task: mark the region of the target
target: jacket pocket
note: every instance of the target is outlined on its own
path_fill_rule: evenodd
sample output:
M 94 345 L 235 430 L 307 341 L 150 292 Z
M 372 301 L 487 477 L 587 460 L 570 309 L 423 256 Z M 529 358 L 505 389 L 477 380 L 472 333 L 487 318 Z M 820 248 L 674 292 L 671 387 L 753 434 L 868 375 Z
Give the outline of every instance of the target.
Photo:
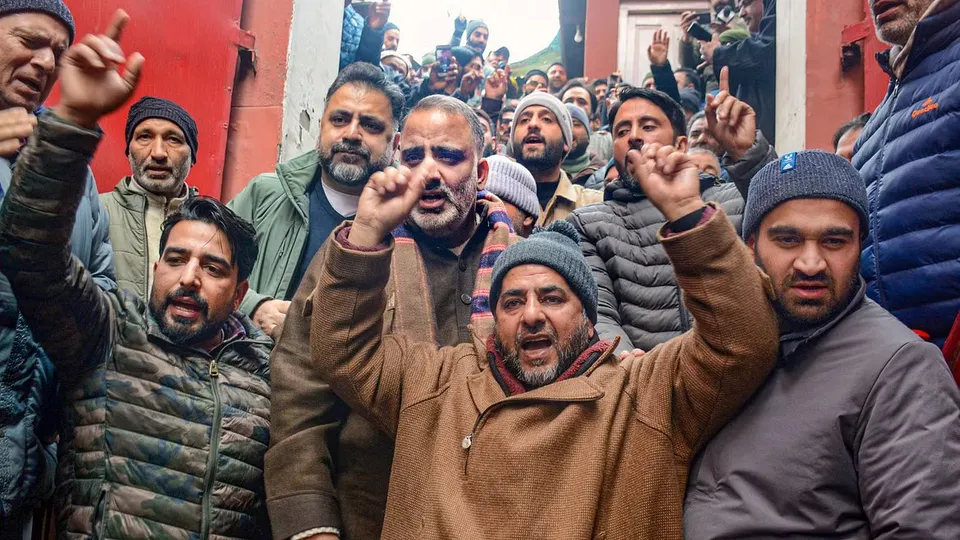
M 109 486 L 103 485 L 100 490 L 93 513 L 92 524 L 93 538 L 100 540 L 105 537 L 106 521 L 106 514 L 109 509 L 110 495 L 110 491 Z

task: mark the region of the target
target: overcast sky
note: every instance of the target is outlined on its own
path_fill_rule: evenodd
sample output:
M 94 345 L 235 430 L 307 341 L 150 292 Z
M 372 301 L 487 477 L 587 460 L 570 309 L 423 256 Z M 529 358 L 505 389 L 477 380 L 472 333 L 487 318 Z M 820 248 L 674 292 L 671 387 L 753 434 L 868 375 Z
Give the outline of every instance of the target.
M 487 50 L 495 49 L 505 45 L 511 50 L 511 62 L 522 60 L 546 47 L 555 36 L 559 28 L 558 0 L 393 0 L 390 18 L 401 30 L 400 52 L 411 53 L 418 59 L 425 53 L 434 50 L 437 45 L 449 43 L 453 30 L 453 20 L 462 12 L 468 19 L 483 18 L 490 28 L 490 39 Z

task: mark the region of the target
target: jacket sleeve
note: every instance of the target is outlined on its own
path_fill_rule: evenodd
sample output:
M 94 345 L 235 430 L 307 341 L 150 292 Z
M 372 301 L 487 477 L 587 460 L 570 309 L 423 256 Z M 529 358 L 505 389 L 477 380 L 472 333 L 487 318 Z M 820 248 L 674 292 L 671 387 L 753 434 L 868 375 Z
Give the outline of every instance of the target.
M 386 305 L 385 288 L 389 279 L 393 241 L 388 249 L 361 252 L 345 248 L 335 237 L 350 224 L 345 224 L 336 230 L 328 241 L 327 250 L 311 301 L 317 315 L 311 319 L 310 345 L 313 368 L 322 374 L 337 394 L 353 409 L 363 415 L 390 437 L 395 438 L 403 403 L 418 400 L 446 385 L 457 358 L 475 355 L 472 344 L 440 349 L 429 343 L 416 343 L 404 337 L 391 334 L 383 335 L 383 318 Z
M 334 481 L 334 456 L 342 423 L 348 412 L 347 407 L 321 378 L 321 372 L 314 368 L 310 350 L 311 310 L 306 309 L 322 268 L 325 248 L 321 248 L 305 274 L 288 312 L 281 336 L 274 349 L 271 358 L 271 446 L 265 457 L 265 481 L 268 498 L 267 502 L 273 533 L 276 538 L 287 538 L 311 529 L 330 527 L 343 530 Z
M 734 183 L 744 200 L 747 200 L 749 186 L 752 179 L 765 165 L 778 158 L 776 151 L 769 143 L 760 130 L 757 130 L 754 143 L 748 151 L 738 160 L 734 161 L 726 154 L 723 158 L 723 166 L 728 173 L 730 181 Z
M 581 239 L 580 243 L 582 252 L 598 285 L 598 320 L 595 328 L 601 339 L 613 340 L 619 336 L 618 352 L 634 350 L 634 345 L 621 326 L 618 301 L 613 290 L 613 284 L 603 260 L 597 252 L 596 247 L 586 233 L 577 211 L 568 217 L 568 221 L 577 229 Z
M 355 62 L 366 62 L 378 66 L 380 65 L 380 55 L 383 44 L 384 31 L 382 28 L 378 30 L 370 27 L 365 22 L 361 35 L 359 47 L 356 53 Z
M 960 539 L 960 514 L 957 510 L 960 493 L 957 472 L 960 468 L 960 394 L 941 355 L 934 345 L 915 341 L 905 345 L 889 360 L 869 393 L 858 422 L 854 458 L 859 480 L 860 495 L 873 537 L 880 540 L 905 539 Z
M 664 65 L 660 66 L 651 65 L 651 71 L 654 77 L 654 82 L 656 89 L 666 94 L 679 104 L 681 100 L 678 87 L 671 64 L 668 60 Z
M 731 77 L 739 79 L 759 77 L 758 70 L 776 69 L 776 45 L 774 37 L 754 34 L 750 37 L 731 44 L 717 47 L 714 52 L 713 59 L 713 70 L 715 74 L 719 74 L 722 67 L 727 66 L 731 69 Z
M 699 52 L 693 42 L 687 42 L 681 40 L 680 43 L 681 63 L 682 67 L 693 69 L 697 69 L 697 68 L 701 62 L 698 52 Z
M 94 220 L 94 226 L 91 238 L 91 256 L 87 268 L 96 283 L 104 290 L 112 290 L 117 288 L 114 264 L 114 254 L 109 235 L 109 216 L 101 201 L 98 193 L 95 178 L 90 170 L 87 181 L 87 194 Z
M 90 273 L 69 251 L 68 247 L 79 204 L 87 185 L 87 167 L 101 136 L 101 132 L 83 129 L 60 120 L 48 112 L 40 116 L 37 130 L 21 154 L 14 171 L 11 186 L 0 210 L 0 269 L 8 278 L 22 314 L 37 340 L 57 367 L 60 381 L 69 384 L 77 380 L 82 373 L 104 358 L 109 344 L 113 316 L 106 294 L 98 287 Z
M 684 295 L 684 303 L 694 319 L 693 330 L 661 346 L 659 354 L 648 362 L 653 370 L 673 369 L 651 380 L 658 386 L 637 391 L 643 395 L 669 390 L 670 427 L 677 456 L 688 460 L 737 412 L 768 375 L 777 357 L 779 348 L 779 331 L 777 321 L 769 300 L 771 290 L 769 279 L 755 264 L 753 253 L 742 243 L 726 215 L 718 208 L 708 221 L 691 230 L 664 238 L 661 231 L 661 242 L 669 257 Z
M 227 204 L 229 208 L 257 229 L 257 222 L 255 214 L 258 207 L 257 185 L 258 185 L 259 176 L 251 181 L 248 185 Z M 239 307 L 239 311 L 251 318 L 261 303 L 268 300 L 273 300 L 270 296 L 261 294 L 250 287 Z M 261 260 L 261 264 L 265 263 Z

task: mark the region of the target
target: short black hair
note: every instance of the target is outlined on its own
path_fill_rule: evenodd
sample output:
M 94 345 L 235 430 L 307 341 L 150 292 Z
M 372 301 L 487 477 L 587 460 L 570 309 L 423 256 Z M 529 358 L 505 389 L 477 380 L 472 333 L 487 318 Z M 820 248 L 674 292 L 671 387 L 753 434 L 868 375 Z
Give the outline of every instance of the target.
M 869 111 L 860 115 L 840 126 L 834 135 L 833 140 L 833 145 L 835 152 L 838 147 L 840 139 L 848 132 L 855 129 L 861 129 L 865 127 L 872 115 Z
M 590 82 L 590 87 L 594 89 L 595 91 L 597 86 L 602 84 L 603 85 L 609 86 L 609 82 L 607 79 L 597 78 Z
M 700 111 L 693 115 L 686 125 L 686 129 L 688 134 L 692 131 L 692 125 L 696 122 L 701 119 L 705 119 L 706 115 L 705 111 Z
M 703 93 L 702 80 L 699 74 L 696 70 L 690 68 L 682 67 L 675 70 L 674 71 L 675 74 L 681 73 L 685 75 L 689 81 L 693 83 L 695 89 L 699 92 Z
M 685 115 L 681 105 L 666 94 L 660 91 L 627 85 L 619 86 L 617 95 L 619 100 L 611 107 L 609 114 L 609 123 L 612 129 L 616 122 L 616 117 L 620 108 L 623 103 L 632 99 L 644 99 L 656 105 L 667 117 L 674 131 L 674 140 L 687 134 Z
M 561 62 L 554 62 L 548 66 L 546 70 L 547 71 L 554 66 L 556 66 L 558 65 L 564 68 L 565 71 L 566 69 L 565 65 Z
M 215 226 L 225 235 L 231 247 L 232 255 L 232 264 L 238 268 L 238 282 L 248 279 L 258 256 L 258 244 L 254 227 L 218 200 L 206 196 L 190 197 L 181 205 L 178 211 L 167 217 L 163 223 L 159 245 L 160 255 L 164 252 L 172 228 L 182 221 L 198 221 Z
M 524 78 L 525 84 L 533 75 L 538 75 L 542 76 L 545 81 L 549 79 L 545 71 L 537 69 L 530 69 L 526 74 Z
M 560 90 L 559 95 L 561 102 L 565 93 L 572 88 L 580 88 L 586 91 L 589 96 L 591 107 L 591 114 L 597 114 L 599 104 L 595 94 L 595 90 L 593 90 L 578 80 L 571 80 Z
M 371 64 L 363 62 L 355 62 L 341 70 L 328 90 L 325 99 L 325 105 L 328 105 L 332 97 L 339 89 L 348 84 L 364 87 L 381 93 L 389 100 L 391 107 L 394 131 L 398 129 L 402 121 L 405 110 L 405 97 L 400 87 L 389 80 L 382 69 Z
M 495 125 L 490 116 L 486 112 L 479 108 L 474 108 L 473 111 L 480 119 L 485 120 L 487 124 L 490 128 L 492 133 L 495 129 Z

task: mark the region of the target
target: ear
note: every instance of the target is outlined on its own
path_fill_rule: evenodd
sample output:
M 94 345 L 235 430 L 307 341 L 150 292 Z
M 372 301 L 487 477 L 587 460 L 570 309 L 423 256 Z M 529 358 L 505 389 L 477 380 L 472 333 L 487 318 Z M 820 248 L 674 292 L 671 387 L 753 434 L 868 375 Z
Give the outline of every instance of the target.
M 523 219 L 522 223 L 525 229 L 529 228 L 533 226 L 535 222 L 534 217 L 529 215 L 525 215 L 527 216 Z
M 395 152 L 399 150 L 400 140 L 401 135 L 398 131 L 394 136 L 393 144 L 393 148 L 394 152 Z
M 746 246 L 752 250 L 755 250 L 756 242 L 756 234 L 752 234 L 746 241 Z
M 675 146 L 679 151 L 686 153 L 688 150 L 689 145 L 689 141 L 686 136 L 682 136 L 677 138 Z
M 484 189 L 486 183 L 488 178 L 489 169 L 489 165 L 485 158 L 481 158 L 478 162 L 477 167 L 477 172 L 478 178 L 477 187 L 478 191 Z
M 595 327 L 593 323 L 591 321 L 589 329 L 589 337 L 591 340 L 595 337 L 596 333 Z
M 249 289 L 249 283 L 247 279 L 237 284 L 237 285 L 233 302 L 232 310 L 236 312 L 239 308 L 245 296 Z

